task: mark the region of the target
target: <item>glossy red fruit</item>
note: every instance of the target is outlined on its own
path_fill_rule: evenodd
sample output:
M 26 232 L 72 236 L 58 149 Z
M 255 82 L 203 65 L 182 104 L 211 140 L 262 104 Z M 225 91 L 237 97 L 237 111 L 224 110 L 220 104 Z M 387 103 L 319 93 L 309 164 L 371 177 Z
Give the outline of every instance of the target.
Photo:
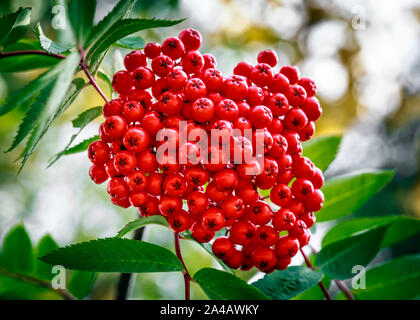
M 201 243 L 206 243 L 213 239 L 213 238 L 215 234 L 214 232 L 204 229 L 200 222 L 194 222 L 192 225 L 191 229 L 191 233 L 195 240 Z
M 295 216 L 292 211 L 283 208 L 278 211 L 278 212 L 274 213 L 272 220 L 272 224 L 274 228 L 278 231 L 286 231 L 291 229 L 294 224 L 296 220 Z
M 256 230 L 255 240 L 258 244 L 259 245 L 266 247 L 270 247 L 274 245 L 278 242 L 279 238 L 279 233 L 273 227 L 266 225 L 262 226 L 259 226 Z
M 275 249 L 275 251 L 278 257 L 283 259 L 286 258 L 291 258 L 296 255 L 299 250 L 299 244 L 298 240 L 290 236 L 283 236 L 281 237 L 280 237 Z
M 242 267 L 244 260 L 242 252 L 240 250 L 234 249 L 232 256 L 228 257 L 230 258 L 225 258 L 224 261 L 229 267 L 234 269 L 238 269 L 241 267 Z
M 135 50 L 126 55 L 124 59 L 124 64 L 127 70 L 131 72 L 135 70 L 136 68 L 145 66 L 147 65 L 147 61 L 146 56 L 144 53 L 139 50 Z
M 208 198 L 205 193 L 198 191 L 194 191 L 187 195 L 187 202 L 189 210 L 192 214 L 200 214 L 204 212 L 208 207 L 209 206 L 209 202 Z
M 280 73 L 286 76 L 291 84 L 293 84 L 297 83 L 300 77 L 300 74 L 298 68 L 295 66 L 284 66 L 280 68 Z
M 272 50 L 264 50 L 259 53 L 257 59 L 258 63 L 265 63 L 271 66 L 271 67 L 275 67 L 278 61 L 278 58 L 276 53 Z
M 89 171 L 89 175 L 92 180 L 93 181 L 97 184 L 100 184 L 104 182 L 108 179 L 108 175 L 104 165 L 102 164 L 94 164 L 90 167 Z
M 191 28 L 189 28 L 184 30 L 178 35 L 179 39 L 183 42 L 186 51 L 198 50 L 200 48 L 202 41 L 202 39 L 201 35 L 198 31 Z
M 132 172 L 133 172 L 137 165 L 137 160 L 134 154 L 128 151 L 122 151 L 118 153 L 117 153 L 114 158 L 114 166 L 117 171 L 121 174 L 126 175 Z
M 232 243 L 228 238 L 224 237 L 220 237 L 215 240 L 212 245 L 212 251 L 214 255 L 220 259 L 225 260 L 223 259 L 228 259 L 233 256 L 234 251 L 234 247 Z
M 266 202 L 259 200 L 250 206 L 247 210 L 247 217 L 249 221 L 257 225 L 264 225 L 268 223 L 271 219 L 272 217 L 272 211 L 270 207 Z
M 270 194 L 270 200 L 275 204 L 281 207 L 285 207 L 291 201 L 292 197 L 292 190 L 285 184 L 277 184 L 271 189 Z
M 122 138 L 126 131 L 128 126 L 126 120 L 121 116 L 117 115 L 109 117 L 105 120 L 104 125 L 104 132 L 113 140 L 117 139 Z
M 148 196 L 147 200 L 145 202 L 141 207 L 140 205 L 139 211 L 141 215 L 141 216 L 145 217 L 154 215 L 158 215 L 159 213 L 158 205 L 159 201 L 157 197 L 152 196 Z
M 254 249 L 251 256 L 253 264 L 259 269 L 262 271 L 266 272 L 270 271 L 270 273 L 276 264 L 276 260 L 277 260 L 274 250 L 266 247 L 259 246 Z
M 123 143 L 126 149 L 131 152 L 136 153 L 140 153 L 144 151 L 148 147 L 150 140 L 149 134 L 142 128 L 129 128 L 126 132 L 123 138 Z
M 176 233 L 183 232 L 187 230 L 191 227 L 192 223 L 192 221 L 190 215 L 184 210 L 179 210 L 179 211 L 175 213 L 169 217 L 168 222 L 171 227 L 174 231 Z
M 303 235 L 304 234 L 307 227 L 304 221 L 298 219 L 292 227 L 288 232 L 291 237 L 297 238 Z
M 222 207 L 223 212 L 226 217 L 227 218 L 236 220 L 243 216 L 243 213 L 244 215 L 246 209 L 244 201 L 239 197 L 237 196 L 232 196 L 227 199 L 223 202 Z
M 171 216 L 177 212 L 182 209 L 182 200 L 179 198 L 164 195 L 160 197 L 159 203 L 158 205 L 159 211 L 162 215 L 166 217 L 170 217 Z
M 211 207 L 208 209 L 202 214 L 201 219 L 201 223 L 204 229 L 208 231 L 214 232 L 218 231 L 224 227 L 226 222 L 226 219 L 221 209 L 217 207 Z
M 160 55 L 161 51 L 161 47 L 159 44 L 154 42 L 155 43 L 150 43 L 146 44 L 145 49 L 144 47 L 144 52 L 147 57 L 147 58 L 152 59 Z
M 155 77 L 153 73 L 149 68 L 145 67 L 138 67 L 133 71 L 132 76 L 132 82 L 135 88 L 141 90 L 148 89 L 152 87 L 155 81 Z
M 161 49 L 163 54 L 169 56 L 171 59 L 176 60 L 182 56 L 185 52 L 185 50 L 183 42 L 179 39 L 175 37 L 168 37 L 163 43 Z
M 125 198 L 127 197 L 129 193 L 129 189 L 123 178 L 112 178 L 109 182 L 107 186 L 107 191 L 110 195 L 112 197 L 120 199 Z
M 108 144 L 102 141 L 94 141 L 89 145 L 88 152 L 88 156 L 91 162 L 95 164 L 104 164 L 110 157 L 110 150 Z
M 175 173 L 177 174 L 172 174 L 167 176 L 164 180 L 162 185 L 164 193 L 170 196 L 175 197 L 181 197 L 185 192 L 187 188 L 187 184 L 184 178 L 184 176 L 179 173 Z
M 112 86 L 113 90 L 122 95 L 127 94 L 132 90 L 132 83 L 131 76 L 130 72 L 126 71 L 118 71 L 118 72 L 114 74 L 112 81 Z
M 130 190 L 136 192 L 145 190 L 147 185 L 147 177 L 143 171 L 134 171 L 125 177 L 125 180 Z

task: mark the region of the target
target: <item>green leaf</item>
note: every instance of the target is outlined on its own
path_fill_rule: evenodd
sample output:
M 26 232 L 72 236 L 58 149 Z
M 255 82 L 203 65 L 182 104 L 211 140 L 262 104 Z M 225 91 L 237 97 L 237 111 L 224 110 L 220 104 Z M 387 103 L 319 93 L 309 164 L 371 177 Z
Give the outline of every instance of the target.
M 303 266 L 292 266 L 282 271 L 277 270 L 270 274 L 266 274 L 263 278 L 251 284 L 262 292 L 274 300 L 288 300 L 311 288 L 324 278 L 322 273 Z
M 71 87 L 72 79 L 77 70 L 79 62 L 79 54 L 73 53 L 55 67 L 60 70 L 60 72 L 49 97 L 41 114 L 37 125 L 33 130 L 24 150 L 21 156 L 23 158 L 21 164 L 19 171 L 20 172 L 24 166 L 27 160 L 32 154 L 42 138 L 48 130 L 53 121 L 70 105 L 79 91 L 77 83 Z
M 255 287 L 248 284 L 243 280 L 229 273 L 211 268 L 202 268 L 193 277 L 209 298 L 213 300 L 268 300 L 271 299 Z
M 209 243 L 201 243 L 195 240 L 192 236 L 190 232 L 190 231 L 183 233 L 184 238 L 195 242 L 211 255 L 226 272 L 233 274 L 233 273 L 232 269 L 228 266 L 220 259 L 215 256 L 212 250 L 212 245 Z M 216 237 L 218 236 L 216 233 Z M 221 233 L 224 232 L 223 230 Z
M 118 41 L 115 45 L 122 48 L 127 49 L 133 50 L 137 50 L 144 47 L 145 43 L 144 39 L 138 36 L 128 36 Z
M 46 51 L 53 54 L 60 54 L 69 50 L 70 48 L 65 47 L 58 43 L 53 41 L 45 35 L 43 31 L 40 22 L 39 24 L 38 22 L 36 31 L 41 47 Z
M 16 225 L 13 229 L 9 231 L 4 240 L 1 255 L 2 264 L 8 271 L 26 274 L 32 272 L 34 265 L 34 258 L 33 254 L 31 241 L 28 234 L 25 229 L 23 225 Z
M 379 217 L 357 218 L 342 222 L 330 229 L 323 239 L 321 244 L 324 246 L 343 239 L 358 233 L 364 232 L 383 226 L 387 226 L 387 230 L 383 239 L 380 245 L 380 248 L 384 248 L 393 245 L 406 239 L 412 236 L 420 233 L 420 219 L 417 219 L 404 216 L 383 216 Z M 404 229 L 404 233 L 400 231 Z
M 68 7 L 68 11 L 69 19 L 71 25 L 76 39 L 78 43 L 82 45 L 86 43 L 89 35 L 92 29 L 94 16 L 96 8 L 96 0 L 70 0 Z
M 178 24 L 184 20 L 173 20 L 175 21 L 168 20 L 146 19 L 124 19 L 116 22 L 95 44 L 89 52 L 87 57 L 91 64 L 98 60 L 101 54 L 119 40 L 129 35 L 145 29 L 161 27 L 169 27 Z
M 99 39 L 105 35 L 113 27 L 114 23 L 123 18 L 128 17 L 136 0 L 120 0 L 116 6 L 91 30 L 87 43 L 89 46 L 95 43 Z
M 88 242 L 84 242 L 59 249 L 41 258 L 42 261 L 54 265 L 61 265 L 68 269 L 97 272 L 118 272 L 123 273 L 146 272 L 160 272 L 179 271 L 183 270 L 183 266 L 177 257 L 170 251 L 162 247 L 148 243 L 129 239 L 113 238 L 105 238 Z
M 340 218 L 353 213 L 361 207 L 375 194 L 390 182 L 394 174 L 393 172 L 384 170 L 385 171 L 370 171 L 359 173 L 354 173 L 333 178 L 326 181 L 322 189 L 324 193 L 325 199 L 324 205 L 322 209 L 316 213 L 317 221 L 321 222 Z
M 30 104 L 29 110 L 28 110 L 19 126 L 18 131 L 11 145 L 6 152 L 12 151 L 15 147 L 19 145 L 31 131 L 34 127 L 41 113 L 45 103 L 51 91 L 52 85 L 52 83 L 41 91 L 39 93 Z
M 92 142 L 100 139 L 98 135 L 95 136 L 84 140 L 78 144 L 64 151 L 63 155 L 68 155 L 82 152 L 87 150 L 89 146 Z M 51 162 L 50 166 L 52 164 Z
M 63 65 L 63 61 L 48 71 L 44 73 L 34 80 L 29 83 L 16 93 L 8 98 L 5 102 L 1 104 L 0 109 L 0 116 L 5 114 L 17 107 L 24 106 L 28 104 L 37 94 L 55 80 L 56 80 L 59 74 L 62 70 Z
M 417 254 L 398 258 L 377 267 L 367 270 L 365 275 L 366 283 L 366 289 L 353 289 L 352 291 L 357 299 L 370 300 L 382 300 L 397 299 L 401 300 L 412 299 L 418 296 L 420 292 L 420 254 Z
M 365 266 L 375 257 L 378 252 L 387 228 L 385 227 L 380 227 L 361 234 L 349 237 L 339 241 L 330 244 L 322 248 L 316 258 L 316 264 L 322 272 L 334 279 L 346 279 L 354 276 L 351 269 L 356 265 L 360 265 Z
M 37 248 L 37 255 L 38 257 L 43 256 L 48 253 L 58 249 L 58 246 L 54 239 L 48 234 L 41 238 Z M 55 275 L 51 273 L 52 269 L 51 266 L 45 263 L 38 259 L 37 259 L 35 263 L 35 266 L 36 276 L 40 278 L 41 279 L 47 280 L 51 280 L 54 276 Z
M 111 80 L 106 73 L 99 69 L 97 74 L 100 79 L 104 80 L 107 84 L 110 92 L 112 92 L 113 91 L 112 84 Z
M 166 219 L 162 216 L 157 215 L 151 216 L 138 219 L 135 220 L 130 222 L 121 229 L 115 237 L 120 238 L 132 231 L 142 227 L 149 224 L 154 224 L 161 225 L 167 227 L 168 227 L 168 223 Z
M 323 171 L 325 171 L 329 166 L 335 158 L 338 152 L 340 145 L 342 137 L 338 136 L 327 136 L 323 137 L 319 137 L 303 143 L 303 156 L 310 158 L 317 167 Z
M 294 296 L 293 300 L 322 300 L 326 297 L 324 293 L 318 285 L 316 285 L 311 288 L 299 294 L 295 297 Z M 330 277 L 324 275 L 322 281 L 322 282 L 327 289 L 328 290 L 332 281 Z
M 84 127 L 100 115 L 102 114 L 102 108 L 103 107 L 99 106 L 98 107 L 94 107 L 86 110 L 79 114 L 77 118 L 75 118 L 72 122 L 74 128 L 82 128 Z
M 13 72 L 19 72 L 37 69 L 50 67 L 56 65 L 60 60 L 54 57 L 35 55 L 37 54 L 30 54 L 26 55 L 11 56 L 2 58 L 2 62 L 0 66 L 0 72 L 6 73 Z
M 5 16 L 0 17 L 0 46 L 6 47 L 6 46 L 14 43 L 24 36 L 30 24 L 31 8 L 19 8 L 16 12 L 4 15 Z
M 94 284 L 97 278 L 98 273 L 82 271 L 75 270 L 72 275 L 68 286 L 68 290 L 78 299 L 82 299 L 88 295 Z

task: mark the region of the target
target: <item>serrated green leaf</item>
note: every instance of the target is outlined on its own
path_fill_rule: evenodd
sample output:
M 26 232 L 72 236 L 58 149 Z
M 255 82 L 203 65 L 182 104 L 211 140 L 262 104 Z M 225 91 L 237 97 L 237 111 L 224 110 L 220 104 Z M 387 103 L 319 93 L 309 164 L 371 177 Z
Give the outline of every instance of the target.
M 383 226 L 387 226 L 387 230 L 383 239 L 380 245 L 380 248 L 384 248 L 393 245 L 406 239 L 412 236 L 420 233 L 420 219 L 417 219 L 404 216 L 382 216 L 380 217 L 357 218 L 341 222 L 328 231 L 328 233 L 323 237 L 322 245 L 326 246 L 331 243 L 341 240 L 347 237 Z M 404 233 L 400 231 L 404 229 Z
M 93 286 L 97 278 L 98 273 L 82 271 L 75 270 L 72 275 L 68 287 L 69 290 L 76 298 L 81 299 L 85 298 L 89 293 Z
M 183 236 L 184 238 L 195 242 L 200 246 L 215 259 L 222 268 L 227 272 L 233 274 L 233 272 L 231 268 L 227 265 L 220 259 L 215 256 L 212 250 L 212 245 L 209 243 L 201 243 L 195 240 L 192 236 L 190 231 L 188 231 L 183 234 Z M 217 233 L 216 235 L 216 239 L 218 237 Z M 223 233 L 224 231 L 220 232 Z M 222 234 L 219 235 L 222 236 Z
M 111 29 L 115 22 L 123 18 L 128 17 L 136 0 L 120 0 L 116 6 L 91 30 L 87 44 L 89 46 L 93 44 Z
M 303 143 L 303 156 L 310 158 L 317 167 L 323 171 L 325 171 L 329 166 L 335 158 L 338 152 L 342 138 L 339 136 L 326 136 L 324 137 L 319 137 Z
M 41 238 L 38 245 L 37 250 L 37 256 L 39 257 L 43 256 L 48 253 L 58 249 L 58 245 L 52 237 L 48 234 Z M 36 276 L 41 279 L 47 280 L 51 280 L 54 276 L 51 271 L 52 271 L 51 265 L 45 263 L 38 259 L 37 259 L 35 263 L 35 268 Z
M 133 50 L 137 50 L 144 47 L 145 43 L 144 39 L 138 36 L 130 36 L 126 37 L 117 41 L 115 45 L 122 48 L 127 49 Z
M 90 64 L 94 64 L 99 58 L 101 54 L 119 40 L 131 34 L 147 29 L 151 28 L 164 27 L 169 27 L 178 24 L 184 20 L 173 20 L 175 21 L 167 20 L 145 19 L 123 19 L 115 22 L 113 26 L 95 43 L 89 51 L 87 58 L 90 60 Z
M 61 265 L 68 269 L 96 272 L 118 272 L 122 273 L 159 272 L 181 271 L 183 268 L 182 264 L 176 256 L 170 251 L 162 247 L 152 244 L 136 240 L 117 238 L 105 238 L 77 244 L 59 249 L 41 258 L 41 260 L 52 265 Z
M 120 238 L 132 231 L 147 225 L 150 224 L 154 224 L 161 225 L 167 227 L 169 226 L 167 221 L 163 216 L 155 215 L 154 216 L 144 217 L 130 222 L 121 229 L 115 237 Z
M 4 240 L 1 255 L 1 260 L 3 267 L 7 269 L 8 271 L 26 274 L 30 273 L 34 267 L 34 258 L 31 241 L 27 232 L 23 225 L 16 225 L 13 229 L 9 231 Z
M 22 55 L 12 56 L 2 58 L 2 63 L 0 66 L 0 72 L 6 73 L 13 72 L 20 72 L 38 69 L 43 68 L 51 67 L 57 64 L 60 60 L 54 57 L 35 55 L 37 54 L 30 54 L 26 55 Z
M 270 274 L 266 274 L 263 278 L 251 284 L 254 286 L 273 300 L 288 300 L 311 288 L 324 278 L 322 273 L 303 266 L 293 266 L 281 271 L 277 270 Z
M 60 72 L 49 97 L 45 105 L 39 118 L 38 125 L 34 128 L 23 152 L 21 156 L 22 160 L 19 172 L 22 170 L 27 160 L 33 153 L 38 144 L 49 128 L 51 124 L 56 118 L 59 115 L 65 110 L 78 93 L 77 84 L 75 84 L 71 88 L 72 79 L 76 72 L 79 62 L 79 56 L 77 53 L 73 53 L 55 67 L 60 70 Z
M 76 39 L 79 44 L 84 45 L 92 29 L 94 16 L 96 9 L 96 0 L 70 0 L 68 7 L 68 12 L 69 20 L 73 30 Z
M 92 142 L 100 139 L 98 135 L 95 136 L 84 140 L 78 144 L 64 151 L 63 155 L 68 155 L 77 153 L 85 151 L 89 148 L 88 147 Z
M 77 116 L 77 118 L 73 119 L 72 122 L 74 128 L 82 128 L 84 127 L 100 115 L 102 114 L 102 108 L 103 107 L 99 106 L 98 107 L 94 107 L 86 110 Z
M 70 48 L 65 47 L 58 43 L 53 41 L 45 35 L 43 31 L 40 22 L 39 24 L 38 22 L 36 31 L 41 47 L 46 51 L 53 54 L 60 54 L 69 50 Z
M 51 83 L 55 81 L 62 70 L 62 66 L 63 60 L 61 62 L 29 83 L 16 93 L 8 97 L 7 100 L 0 105 L 0 116 L 5 114 L 17 107 L 23 106 L 28 104 L 38 92 L 42 90 Z
M 0 17 L 0 46 L 5 47 L 19 40 L 26 32 L 30 24 L 31 8 L 19 8 L 16 12 L 4 15 L 5 16 Z
M 361 234 L 349 237 L 339 241 L 330 244 L 322 248 L 316 258 L 316 264 L 323 273 L 334 279 L 347 279 L 353 276 L 352 268 L 357 265 L 366 266 L 376 255 L 380 249 L 380 245 L 386 232 L 387 227 L 380 227 Z
M 204 268 L 196 272 L 193 278 L 199 285 L 210 299 L 215 300 L 268 300 L 271 299 L 255 287 L 248 284 L 243 280 L 227 272 L 210 268 Z
M 31 131 L 34 127 L 41 113 L 45 103 L 52 89 L 52 85 L 50 84 L 45 88 L 41 91 L 39 93 L 30 104 L 29 110 L 28 110 L 19 126 L 17 133 L 10 147 L 6 151 L 7 153 L 11 151 L 22 142 L 25 138 Z
M 352 289 L 353 293 L 357 299 L 370 300 L 385 300 L 394 299 L 403 300 L 416 298 L 420 293 L 420 255 L 418 254 L 397 258 L 385 264 L 373 268 L 366 271 L 365 277 L 366 281 L 366 288 Z
M 88 139 L 81 142 L 75 146 L 71 148 L 70 147 L 76 138 L 87 125 L 96 118 L 102 113 L 102 107 L 93 107 L 81 113 L 76 119 L 72 120 L 73 126 L 75 128 L 80 128 L 76 133 L 72 135 L 69 141 L 63 150 L 55 155 L 48 165 L 49 168 L 51 166 L 64 155 L 69 154 L 80 152 L 86 150 L 88 146 L 87 141 L 93 142 L 92 138 Z M 95 136 L 94 139 L 99 138 L 99 136 Z M 72 150 L 69 152 L 70 148 Z
M 361 207 L 375 194 L 382 189 L 385 185 L 389 183 L 395 173 L 386 170 L 380 171 L 374 171 L 358 172 L 333 178 L 326 181 L 322 189 L 325 197 L 325 201 L 322 209 L 316 213 L 317 221 L 321 222 L 340 218 L 353 213 Z

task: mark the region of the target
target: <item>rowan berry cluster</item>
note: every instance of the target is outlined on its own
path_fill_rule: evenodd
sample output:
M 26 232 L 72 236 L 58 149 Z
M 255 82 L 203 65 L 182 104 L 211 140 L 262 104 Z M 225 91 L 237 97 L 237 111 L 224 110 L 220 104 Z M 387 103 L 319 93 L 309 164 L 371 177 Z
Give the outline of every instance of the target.
M 313 80 L 301 76 L 296 66 L 282 66 L 278 72 L 273 70 L 278 61 L 276 53 L 270 50 L 260 52 L 255 66 L 243 61 L 234 68 L 233 75 L 225 76 L 216 68 L 216 59 L 210 54 L 202 54 L 198 51 L 202 42 L 200 32 L 187 28 L 176 37 L 167 38 L 162 44 L 148 42 L 143 51 L 137 50 L 128 54 L 124 61 L 126 70 L 116 72 L 111 85 L 120 96 L 103 106 L 105 121 L 99 128 L 100 139 L 89 146 L 88 155 L 93 164 L 89 171 L 92 181 L 102 183 L 109 179 L 107 190 L 113 203 L 126 208 L 133 206 L 139 208 L 141 216 L 160 215 L 165 216 L 173 230 L 178 233 L 190 230 L 193 237 L 201 243 L 209 242 L 216 237 L 212 245 L 214 254 L 232 268 L 250 269 L 254 266 L 267 273 L 277 269 L 285 269 L 299 249 L 308 243 L 311 235 L 309 228 L 315 223 L 314 212 L 320 210 L 324 199 L 320 189 L 323 184 L 323 173 L 307 158 L 302 156 L 302 141 L 310 140 L 315 130 L 314 122 L 321 116 L 322 110 L 315 96 L 317 90 Z M 158 149 L 169 143 L 177 151 L 176 155 L 167 151 L 160 153 Z M 187 139 L 181 139 L 181 123 L 186 123 Z M 203 132 L 208 134 L 204 140 L 213 142 L 208 147 L 202 148 Z M 269 200 L 260 196 L 259 190 L 270 190 Z M 179 155 L 187 155 L 187 162 L 181 162 Z M 219 235 L 222 228 L 224 236 Z

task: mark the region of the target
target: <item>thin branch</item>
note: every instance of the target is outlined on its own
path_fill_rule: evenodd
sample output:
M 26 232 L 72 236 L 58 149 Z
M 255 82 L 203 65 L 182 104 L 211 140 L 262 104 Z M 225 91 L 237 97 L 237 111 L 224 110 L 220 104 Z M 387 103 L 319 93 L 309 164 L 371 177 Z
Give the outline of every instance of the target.
M 318 284 L 327 300 L 332 300 L 332 299 L 328 291 L 325 286 L 322 282 L 323 281 L 319 281 Z M 309 268 L 314 269 L 314 268 L 304 252 L 303 251 L 301 248 L 300 251 L 305 261 L 305 262 Z
M 179 239 L 180 239 L 179 233 L 174 233 L 176 255 L 181 262 L 184 268 L 183 275 L 184 275 L 185 291 L 185 300 L 190 300 L 190 286 L 191 278 L 190 274 L 189 274 L 183 259 L 180 247 Z
M 134 279 L 134 274 L 130 273 L 121 273 L 118 283 L 117 288 L 116 296 L 116 300 L 126 300 L 129 298 L 131 285 Z M 136 230 L 133 239 L 141 241 L 143 239 L 145 226 L 141 228 L 137 229 Z
M 352 293 L 342 281 L 334 279 L 334 281 L 339 289 L 341 290 L 348 300 L 355 300 L 355 298 L 353 294 Z M 310 247 L 311 251 L 316 255 L 318 253 L 311 245 Z
M 108 99 L 97 83 L 93 76 L 91 75 L 87 65 L 86 62 L 86 53 L 80 45 L 79 50 L 81 57 L 80 66 L 86 75 L 92 85 L 101 96 L 104 100 L 104 101 L 108 103 L 109 101 Z
M 12 56 L 29 55 L 39 55 L 52 57 L 60 59 L 65 59 L 66 57 L 65 55 L 48 53 L 48 52 L 40 50 L 24 50 L 22 51 L 16 51 L 10 52 L 0 53 L 0 59 L 3 58 Z
M 14 272 L 11 272 L 1 267 L 0 268 L 0 274 L 2 274 L 8 277 L 12 278 L 28 283 L 41 287 L 48 289 L 61 296 L 63 299 L 68 300 L 76 300 L 67 290 L 63 289 L 57 290 L 53 288 L 51 284 L 47 281 L 42 280 L 34 277 Z

